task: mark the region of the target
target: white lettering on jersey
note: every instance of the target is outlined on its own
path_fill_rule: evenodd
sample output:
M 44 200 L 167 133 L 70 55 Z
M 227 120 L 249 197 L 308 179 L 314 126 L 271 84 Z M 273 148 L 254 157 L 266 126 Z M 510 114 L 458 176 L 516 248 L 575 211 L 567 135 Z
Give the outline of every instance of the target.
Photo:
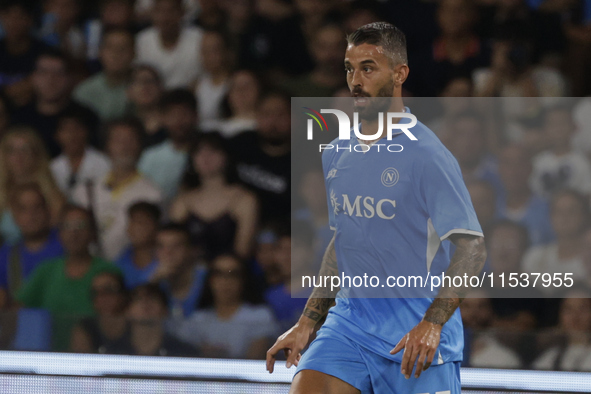
M 384 204 L 389 204 L 396 209 L 396 201 L 389 199 L 382 199 L 377 201 L 376 203 L 374 198 L 370 196 L 364 197 L 360 195 L 355 196 L 355 199 L 351 203 L 351 198 L 346 194 L 342 194 L 343 203 L 342 204 L 343 208 L 342 209 L 345 215 L 369 218 L 373 218 L 376 214 L 380 219 L 390 220 L 394 218 L 396 214 L 387 215 L 383 210 Z M 331 204 L 333 208 L 335 215 L 339 214 L 341 210 L 340 207 L 341 206 L 336 195 L 332 189 L 330 195 Z

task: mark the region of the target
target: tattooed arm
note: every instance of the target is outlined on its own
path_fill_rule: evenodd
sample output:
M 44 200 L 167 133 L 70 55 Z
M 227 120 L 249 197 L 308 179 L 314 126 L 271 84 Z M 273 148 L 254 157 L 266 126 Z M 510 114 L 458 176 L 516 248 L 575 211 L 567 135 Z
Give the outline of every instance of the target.
M 280 350 L 284 350 L 284 352 L 287 357 L 287 367 L 298 364 L 301 350 L 306 346 L 317 323 L 325 317 L 334 301 L 338 289 L 332 291 L 328 288 L 322 287 L 315 287 L 297 324 L 279 337 L 274 345 L 267 352 L 267 370 L 271 373 L 273 373 L 275 357 Z M 319 276 L 338 276 L 338 269 L 333 236 L 324 255 L 319 273 Z
M 420 323 L 401 339 L 390 354 L 395 354 L 404 349 L 401 371 L 408 379 L 412 373 L 416 360 L 417 364 L 414 377 L 419 377 L 422 371 L 426 370 L 431 365 L 440 340 L 440 335 L 442 327 L 451 317 L 466 295 L 469 287 L 442 287 L 438 295 L 428 309 Z M 453 234 L 450 239 L 457 247 L 445 275 L 452 277 L 468 275 L 468 276 L 479 275 L 486 259 L 486 253 L 483 237 L 462 234 Z
M 305 307 L 302 317 L 308 318 L 316 324 L 326 315 L 334 300 L 339 289 L 332 291 L 326 287 L 315 287 Z M 338 269 L 334 244 L 334 236 L 327 247 L 327 248 L 322 261 L 319 273 L 319 277 L 330 276 L 338 276 Z
M 450 277 L 468 275 L 468 277 L 478 275 L 481 271 L 484 265 L 486 258 L 486 252 L 483 238 L 464 234 L 457 234 L 450 236 L 450 240 L 457 248 L 453 256 L 448 269 L 445 274 Z M 441 326 L 449 320 L 466 295 L 469 289 L 468 287 L 443 287 L 440 291 L 437 297 L 431 305 L 424 316 L 424 320 Z

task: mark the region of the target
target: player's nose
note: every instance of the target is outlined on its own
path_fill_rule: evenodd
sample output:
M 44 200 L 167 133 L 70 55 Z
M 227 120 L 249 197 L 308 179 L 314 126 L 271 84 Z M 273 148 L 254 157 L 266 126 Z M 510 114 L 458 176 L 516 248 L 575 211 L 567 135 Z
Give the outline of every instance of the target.
M 351 78 L 351 82 L 350 82 L 353 87 L 361 87 L 362 85 L 361 73 L 356 70 L 352 73 Z

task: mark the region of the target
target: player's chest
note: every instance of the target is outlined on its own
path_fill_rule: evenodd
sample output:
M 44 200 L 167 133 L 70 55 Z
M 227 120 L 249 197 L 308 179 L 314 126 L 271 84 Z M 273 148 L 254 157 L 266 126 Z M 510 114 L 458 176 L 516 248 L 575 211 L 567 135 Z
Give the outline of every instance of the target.
M 413 188 L 411 168 L 401 160 L 397 160 L 391 157 L 383 158 L 376 155 L 371 156 L 368 154 L 363 157 L 359 155 L 342 155 L 333 162 L 327 172 L 326 180 L 327 190 L 331 207 L 336 216 L 341 214 L 351 217 L 357 217 L 390 219 L 413 199 Z

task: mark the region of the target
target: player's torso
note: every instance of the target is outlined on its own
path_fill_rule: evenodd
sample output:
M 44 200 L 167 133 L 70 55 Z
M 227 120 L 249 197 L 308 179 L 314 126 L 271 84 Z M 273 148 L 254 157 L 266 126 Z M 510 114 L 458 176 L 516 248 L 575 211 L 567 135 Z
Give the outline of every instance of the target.
M 423 275 L 427 273 L 426 252 L 428 237 L 428 215 L 420 194 L 418 185 L 420 174 L 415 169 L 415 161 L 421 159 L 415 156 L 420 150 L 412 146 L 413 141 L 405 140 L 400 136 L 398 140 L 404 144 L 404 149 L 400 152 L 391 152 L 384 146 L 373 146 L 365 153 L 348 150 L 348 146 L 353 146 L 358 143 L 356 139 L 342 143 L 340 151 L 335 154 L 327 171 L 326 184 L 337 233 L 335 243 L 339 268 L 353 274 L 400 275 Z M 380 144 L 397 144 L 395 137 L 392 141 L 380 140 Z

